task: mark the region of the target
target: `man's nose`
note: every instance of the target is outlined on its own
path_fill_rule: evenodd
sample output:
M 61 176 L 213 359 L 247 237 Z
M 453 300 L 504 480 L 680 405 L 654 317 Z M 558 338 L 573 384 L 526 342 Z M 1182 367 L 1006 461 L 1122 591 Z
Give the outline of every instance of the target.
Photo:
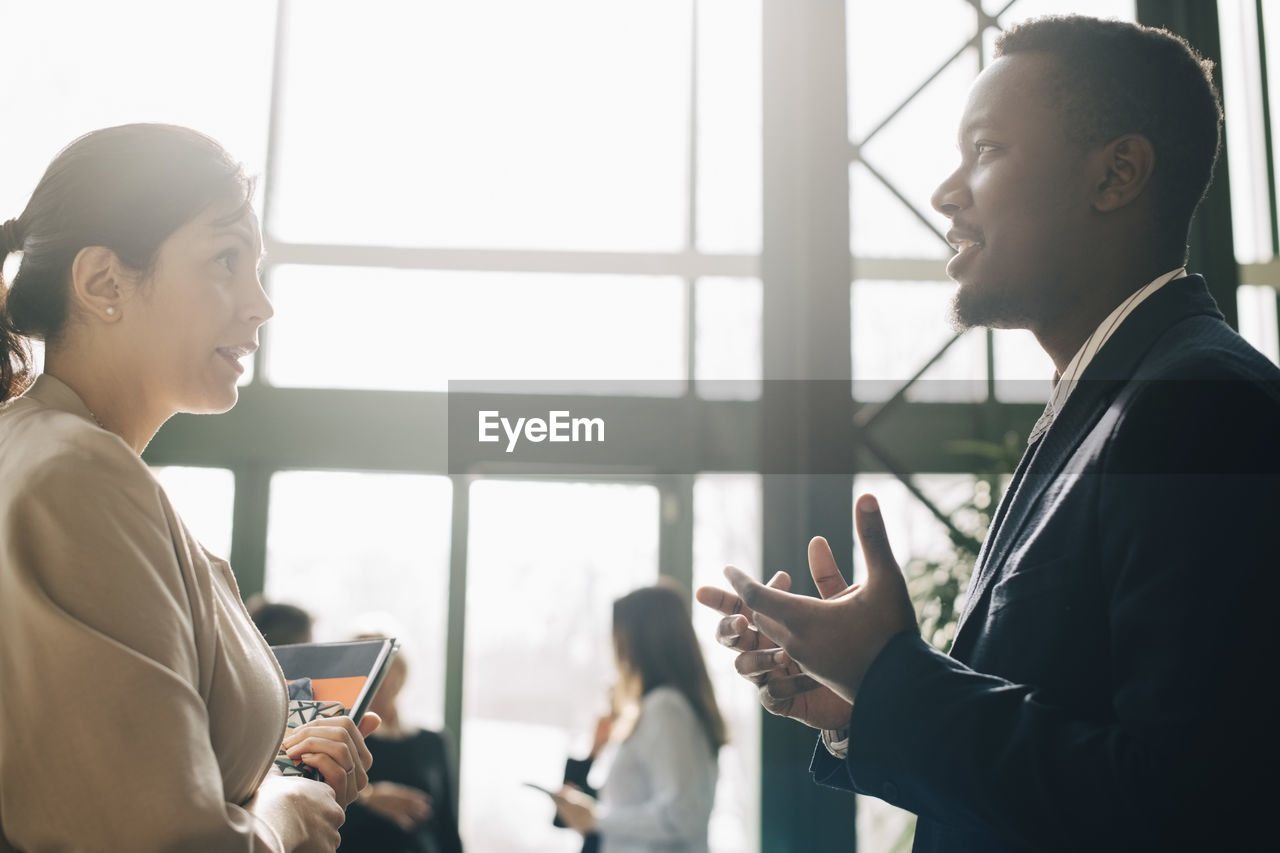
M 966 205 L 966 200 L 968 196 L 963 179 L 963 165 L 944 179 L 934 191 L 930 199 L 932 207 L 940 213 L 950 219 Z

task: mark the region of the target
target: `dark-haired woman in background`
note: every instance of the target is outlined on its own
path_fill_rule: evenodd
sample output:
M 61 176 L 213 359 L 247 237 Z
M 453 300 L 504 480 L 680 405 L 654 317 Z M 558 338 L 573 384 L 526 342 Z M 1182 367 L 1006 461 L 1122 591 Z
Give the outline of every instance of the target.
M 451 739 L 444 733 L 413 726 L 401 717 L 397 700 L 408 676 L 408 663 L 403 651 L 395 657 L 369 707 L 383 720 L 377 733 L 367 738 L 367 746 L 376 759 L 370 771 L 370 783 L 350 806 L 341 832 L 343 853 L 464 853 L 457 825 L 456 766 Z M 361 633 L 356 639 L 383 638 L 384 633 Z
M 0 716 L 0 850 L 334 850 L 344 809 L 365 785 L 370 758 L 361 733 L 348 718 L 327 719 L 290 732 L 283 746 L 322 773 L 325 783 L 271 772 L 285 730 L 286 688 L 273 656 L 246 613 L 227 562 L 205 550 L 185 526 L 139 455 L 162 424 L 176 412 L 223 412 L 237 401 L 237 380 L 272 309 L 257 276 L 262 240 L 251 204 L 252 182 L 216 142 L 187 128 L 142 124 L 97 130 L 74 141 L 52 161 L 21 215 L 2 224 L 0 258 L 23 253 L 11 287 L 0 282 Z M 45 371 L 31 382 L 29 338 L 45 342 Z M 372 714 L 360 726 L 367 733 L 379 722 Z
M 692 626 L 688 603 L 678 588 L 662 584 L 633 591 L 613 604 L 613 642 L 619 678 L 615 689 L 621 710 L 611 734 L 616 747 L 597 801 L 567 784 L 555 797 L 558 817 L 567 825 L 585 835 L 598 833 L 602 853 L 705 853 L 708 848 L 708 826 L 718 776 L 717 755 L 727 736 Z

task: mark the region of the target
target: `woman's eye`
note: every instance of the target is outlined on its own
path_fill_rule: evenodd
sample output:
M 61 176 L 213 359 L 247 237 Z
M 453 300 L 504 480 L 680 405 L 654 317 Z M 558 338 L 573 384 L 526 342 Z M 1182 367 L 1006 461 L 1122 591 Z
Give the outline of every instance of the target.
M 229 249 L 216 256 L 215 261 L 230 272 L 235 272 L 235 263 L 238 253 L 235 249 Z
M 995 150 L 996 146 L 994 144 L 987 142 L 979 142 L 974 145 L 975 152 L 979 155 Z

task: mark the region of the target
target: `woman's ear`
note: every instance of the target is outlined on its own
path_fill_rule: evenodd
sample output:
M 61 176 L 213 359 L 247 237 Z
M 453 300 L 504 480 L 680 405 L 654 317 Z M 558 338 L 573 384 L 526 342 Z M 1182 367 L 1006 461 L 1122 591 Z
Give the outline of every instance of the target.
M 1132 133 L 1117 137 L 1098 151 L 1099 167 L 1103 175 L 1094 192 L 1093 207 L 1100 212 L 1111 212 L 1126 206 L 1140 196 L 1149 184 L 1155 165 L 1155 152 L 1150 140 L 1142 134 Z
M 122 267 L 116 255 L 111 249 L 101 246 L 89 246 L 80 250 L 73 261 L 71 268 L 71 294 L 73 302 L 79 309 L 106 323 L 114 323 L 121 319 L 124 302 L 121 295 L 121 286 L 128 284 Z

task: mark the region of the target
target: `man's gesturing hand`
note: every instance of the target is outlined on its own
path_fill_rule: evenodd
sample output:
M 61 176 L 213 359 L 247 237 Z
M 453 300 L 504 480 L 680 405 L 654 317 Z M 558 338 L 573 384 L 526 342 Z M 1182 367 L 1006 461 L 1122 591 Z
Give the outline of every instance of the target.
M 735 661 L 735 667 L 740 675 L 757 686 L 759 702 L 771 713 L 791 718 L 815 728 L 836 730 L 847 725 L 851 709 L 850 704 L 802 672 L 799 666 L 766 637 L 760 634 L 751 622 L 753 614 L 735 594 L 713 587 L 702 587 L 695 593 L 699 602 L 724 614 L 717 626 L 717 641 L 740 652 Z M 847 588 L 832 559 L 829 563 L 831 572 L 813 570 L 819 592 L 825 597 L 838 594 Z M 790 589 L 790 576 L 780 571 L 769 582 L 768 587 L 785 591 Z M 830 549 L 822 539 L 815 539 L 810 545 L 810 555 L 819 541 L 830 556 Z
M 856 504 L 855 519 L 858 535 L 868 566 L 867 582 L 859 587 L 849 587 L 832 596 L 825 595 L 839 577 L 829 546 L 821 537 L 811 541 L 809 552 L 811 571 L 824 599 L 795 595 L 781 589 L 766 587 L 732 566 L 724 570 L 757 629 L 784 650 L 785 656 L 774 655 L 780 663 L 788 658 L 846 702 L 852 703 L 871 663 L 893 636 L 905 630 L 919 631 L 904 580 L 890 549 L 877 502 L 871 495 L 863 495 Z

